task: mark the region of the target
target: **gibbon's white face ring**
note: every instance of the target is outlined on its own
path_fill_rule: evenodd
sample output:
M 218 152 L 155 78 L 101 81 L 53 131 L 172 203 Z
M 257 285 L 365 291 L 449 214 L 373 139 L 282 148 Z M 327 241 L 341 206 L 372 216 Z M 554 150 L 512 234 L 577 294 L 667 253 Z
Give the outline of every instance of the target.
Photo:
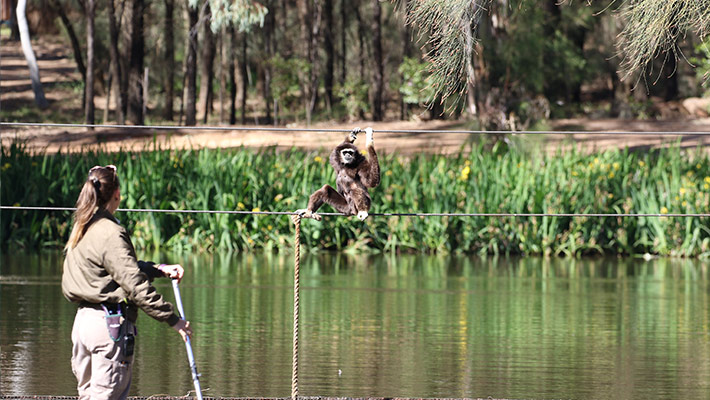
M 352 149 L 344 149 L 342 150 L 341 151 L 341 160 L 345 165 L 350 164 L 354 162 L 355 158 L 355 151 Z

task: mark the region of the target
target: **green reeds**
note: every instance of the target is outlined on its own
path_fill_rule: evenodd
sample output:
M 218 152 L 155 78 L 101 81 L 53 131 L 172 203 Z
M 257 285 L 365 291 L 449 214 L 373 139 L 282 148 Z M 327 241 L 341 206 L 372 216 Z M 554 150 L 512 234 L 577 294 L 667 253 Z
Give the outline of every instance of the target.
M 457 155 L 381 156 L 382 184 L 370 192 L 374 201 L 371 212 L 474 213 L 708 213 L 710 188 L 710 163 L 706 154 L 673 147 L 640 153 L 620 149 L 590 154 L 571 151 L 531 156 L 520 150 L 473 145 Z M 98 164 L 117 164 L 122 187 L 122 208 L 292 211 L 306 206 L 309 194 L 324 184 L 336 184 L 326 149 L 316 152 L 236 149 L 224 150 L 166 150 L 158 148 L 118 152 L 90 151 L 79 154 L 47 154 L 31 152 L 18 143 L 2 147 L 0 201 L 4 205 L 41 206 L 73 206 L 89 167 Z M 353 217 L 325 217 L 322 222 L 304 220 L 301 239 L 305 249 L 428 252 L 461 252 L 485 254 L 535 254 L 575 256 L 593 254 L 652 254 L 695 257 L 710 255 L 709 218 L 645 217 L 460 217 L 372 217 L 363 223 Z M 292 247 L 293 229 L 288 216 L 207 214 L 119 213 L 118 218 L 127 226 L 137 247 L 190 251 L 277 249 Z M 0 222 L 3 246 L 62 247 L 70 231 L 70 212 L 3 211 Z M 328 205 L 320 211 L 333 212 Z

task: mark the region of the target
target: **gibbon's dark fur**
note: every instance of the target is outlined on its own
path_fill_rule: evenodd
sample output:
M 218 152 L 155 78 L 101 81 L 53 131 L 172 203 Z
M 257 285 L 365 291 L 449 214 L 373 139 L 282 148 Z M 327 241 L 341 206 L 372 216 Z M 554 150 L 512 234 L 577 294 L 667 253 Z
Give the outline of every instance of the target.
M 317 216 L 311 216 L 326 202 L 338 211 L 347 215 L 355 215 L 363 212 L 368 213 L 371 205 L 371 200 L 368 189 L 378 186 L 380 182 L 380 169 L 376 152 L 373 145 L 367 145 L 369 159 L 362 155 L 353 143 L 356 138 L 356 131 L 347 136 L 343 142 L 333 149 L 330 155 L 330 162 L 336 172 L 336 183 L 337 191 L 327 184 L 315 192 L 310 196 L 308 205 L 305 215 L 311 217 L 321 219 Z M 350 163 L 346 163 L 341 152 L 347 149 L 354 151 L 354 160 Z M 364 214 L 365 219 L 368 214 Z

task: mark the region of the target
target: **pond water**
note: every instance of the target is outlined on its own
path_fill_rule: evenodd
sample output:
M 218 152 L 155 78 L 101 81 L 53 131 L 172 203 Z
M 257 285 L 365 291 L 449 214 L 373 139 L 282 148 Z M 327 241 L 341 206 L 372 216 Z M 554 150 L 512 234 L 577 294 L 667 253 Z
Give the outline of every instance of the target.
M 699 261 L 658 259 L 652 260 L 483 259 L 463 256 L 449 256 L 305 254 L 301 260 L 301 303 L 299 386 L 301 396 L 456 397 L 619 399 L 710 398 L 710 320 L 708 286 L 710 264 Z M 291 394 L 293 291 L 293 255 L 244 253 L 232 255 L 163 256 L 159 261 L 183 263 L 187 271 L 181 289 L 185 310 L 195 329 L 193 346 L 205 396 L 285 397 Z M 76 307 L 62 298 L 60 286 L 62 255 L 58 253 L 29 254 L 6 252 L 0 257 L 0 395 L 76 395 L 76 382 L 70 367 L 70 334 Z M 132 395 L 185 395 L 193 388 L 184 346 L 174 330 L 140 313 Z M 157 289 L 172 301 L 172 290 L 167 280 L 156 281 Z

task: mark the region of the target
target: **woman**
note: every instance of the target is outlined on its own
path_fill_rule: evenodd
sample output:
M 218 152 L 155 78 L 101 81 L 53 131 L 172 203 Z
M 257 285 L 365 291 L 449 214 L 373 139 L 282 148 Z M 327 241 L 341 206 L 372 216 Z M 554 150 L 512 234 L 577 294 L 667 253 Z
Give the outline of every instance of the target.
M 174 312 L 171 304 L 164 300 L 151 284 L 153 278 L 163 276 L 180 280 L 185 270 L 179 265 L 156 264 L 149 262 L 137 261 L 134 248 L 125 228 L 120 225 L 113 215 L 120 203 L 120 188 L 115 166 L 109 165 L 105 167 L 96 166 L 92 168 L 77 200 L 72 231 L 65 249 L 66 253 L 63 270 L 62 285 L 63 294 L 69 300 L 79 304 L 72 331 L 72 369 L 78 381 L 79 399 L 123 399 L 127 397 L 132 374 L 133 342 L 138 308 L 156 320 L 167 323 L 182 335 L 184 341 L 192 334 L 189 322 L 179 318 Z

